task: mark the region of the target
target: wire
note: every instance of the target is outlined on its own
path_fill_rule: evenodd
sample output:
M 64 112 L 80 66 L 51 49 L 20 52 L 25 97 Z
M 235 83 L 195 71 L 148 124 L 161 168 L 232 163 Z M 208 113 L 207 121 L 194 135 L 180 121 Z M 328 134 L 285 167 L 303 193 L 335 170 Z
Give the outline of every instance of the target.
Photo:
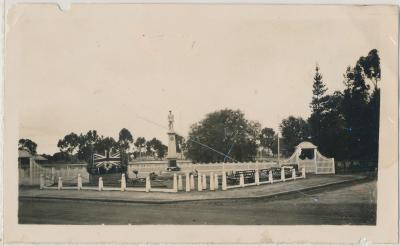
M 235 159 L 230 156 L 211 147 L 200 142 L 196 141 L 192 139 L 188 139 L 188 141 L 191 141 L 209 149 L 225 157 L 224 161 L 227 158 L 232 159 L 230 160 L 236 161 Z M 168 130 L 168 128 L 162 125 L 148 119 L 141 116 L 137 114 L 136 113 L 136 117 L 137 117 L 149 123 L 151 123 L 164 129 Z M 182 134 L 177 133 L 180 135 Z

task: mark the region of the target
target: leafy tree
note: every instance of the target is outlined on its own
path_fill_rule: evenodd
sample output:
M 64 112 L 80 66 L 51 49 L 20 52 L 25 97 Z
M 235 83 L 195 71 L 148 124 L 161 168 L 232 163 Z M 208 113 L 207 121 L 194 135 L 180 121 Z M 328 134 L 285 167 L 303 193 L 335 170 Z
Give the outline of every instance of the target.
M 57 146 L 60 150 L 61 152 L 65 152 L 69 154 L 72 158 L 72 156 L 77 149 L 77 148 L 79 145 L 79 136 L 75 133 L 71 132 L 71 133 L 64 136 L 64 138 L 59 140 Z
M 29 151 L 32 155 L 34 155 L 38 152 L 36 150 L 37 148 L 37 144 L 33 141 L 29 139 L 19 139 L 18 145 L 18 149 L 21 150 L 25 150 Z
M 119 136 L 118 143 L 122 151 L 124 151 L 125 154 L 128 149 L 129 149 L 131 143 L 133 143 L 133 137 L 130 131 L 125 128 L 122 128 L 120 132 L 119 131 Z
M 268 127 L 261 129 L 261 133 L 259 137 L 260 139 L 260 145 L 265 148 L 268 148 L 272 150 L 272 146 L 273 146 L 275 139 L 275 131 L 271 128 L 266 128 Z
M 318 147 L 320 152 L 328 156 L 333 156 L 338 159 L 343 159 L 348 151 L 346 143 L 344 144 L 347 140 L 345 125 L 346 125 L 342 112 L 343 94 L 337 90 L 333 95 L 326 96 L 326 102 L 324 106 L 324 112 L 321 119 L 320 126 L 320 136 L 319 134 L 320 139 Z
M 111 154 L 112 152 L 116 152 L 118 148 L 117 142 L 111 137 L 100 137 L 96 143 L 95 144 L 95 148 L 96 152 L 101 153 L 107 153 Z
M 147 141 L 145 145 L 146 149 L 146 156 L 152 156 L 154 157 L 155 152 L 152 147 L 153 147 L 152 144 L 152 142 L 151 141 Z
M 160 143 L 161 144 L 157 145 L 156 150 L 157 157 L 160 159 L 164 158 L 165 154 L 166 155 L 168 148 L 168 147 L 160 142 Z
M 176 143 L 176 149 L 177 153 L 180 153 L 185 151 L 186 146 L 186 142 L 184 137 L 178 134 L 175 135 Z
M 346 123 L 348 151 L 346 155 L 349 159 L 364 159 L 368 151 L 368 132 L 370 129 L 367 122 L 370 120 L 370 115 L 368 115 L 368 111 L 369 92 L 370 86 L 366 83 L 365 78 L 364 70 L 362 65 L 364 58 L 361 57 L 357 62 L 354 68 L 348 67 L 345 76 L 345 81 L 346 89 L 344 90 L 343 113 Z
M 381 78 L 380 59 L 378 52 L 378 50 L 374 49 L 368 53 L 367 57 L 361 57 L 358 62 L 363 69 L 363 71 L 366 77 L 371 80 L 374 86 L 374 90 L 378 90 L 378 82 Z
M 55 162 L 66 162 L 70 161 L 70 155 L 66 152 L 57 152 L 53 154 L 52 159 Z
M 165 155 L 167 150 L 167 146 L 163 145 L 161 141 L 155 138 L 154 138 L 148 142 L 147 143 L 149 144 L 151 151 L 152 155 L 156 154 L 158 158 L 162 159 Z
M 286 156 L 292 154 L 288 152 L 286 146 L 285 147 L 285 142 L 283 138 L 281 137 L 280 136 L 279 142 L 279 146 L 280 154 Z M 278 134 L 275 134 L 273 140 L 271 148 L 273 155 L 277 155 L 278 153 Z
M 379 118 L 380 94 L 378 83 L 381 77 L 380 60 L 377 49 L 372 49 L 366 57 L 360 57 L 354 66 L 347 67 L 344 77 L 345 88 L 343 92 L 335 92 L 333 95 L 323 96 L 323 104 L 319 111 L 319 117 L 315 117 L 317 111 L 313 111 L 309 120 L 312 131 L 313 140 L 318 139 L 316 143 L 323 154 L 334 157 L 339 160 L 347 159 L 348 160 L 378 160 Z M 370 90 L 370 84 L 373 84 L 373 91 Z M 317 127 L 315 118 L 319 118 Z M 318 131 L 318 136 L 316 137 L 315 131 Z
M 371 120 L 369 122 L 370 132 L 369 130 L 368 139 L 369 147 L 367 151 L 369 159 L 377 161 L 378 160 L 379 144 L 379 130 L 380 108 L 380 89 L 376 87 L 371 96 L 371 98 L 368 106 L 369 110 L 368 114 L 371 116 Z
M 78 156 L 79 160 L 84 160 L 88 163 L 92 162 L 93 155 L 95 151 L 95 146 L 98 141 L 99 141 L 100 137 L 97 133 L 97 131 L 95 130 L 91 130 L 84 134 L 80 133 L 79 137 Z
M 141 157 L 142 150 L 145 146 L 146 148 L 146 139 L 143 137 L 138 137 L 135 142 L 134 144 L 138 150 L 140 157 Z
M 283 151 L 285 155 L 287 155 L 293 152 L 296 145 L 303 141 L 308 141 L 310 137 L 310 128 L 308 124 L 305 120 L 300 117 L 289 116 L 288 118 L 282 120 L 280 127 L 282 134 L 282 136 L 285 142 L 286 149 L 287 150 Z
M 187 150 L 187 157 L 197 162 L 237 161 L 244 161 L 253 160 L 257 152 L 257 146 L 256 142 L 260 131 L 260 126 L 254 122 L 251 122 L 245 119 L 244 114 L 238 110 L 225 109 L 219 111 L 213 112 L 206 115 L 205 119 L 192 125 L 186 142 Z

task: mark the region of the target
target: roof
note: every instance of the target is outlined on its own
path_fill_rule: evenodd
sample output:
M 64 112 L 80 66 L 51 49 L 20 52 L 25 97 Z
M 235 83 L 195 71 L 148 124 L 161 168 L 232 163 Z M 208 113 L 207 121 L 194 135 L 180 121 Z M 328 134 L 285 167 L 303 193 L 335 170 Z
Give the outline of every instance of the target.
M 36 155 L 34 158 L 35 160 L 40 161 L 47 161 L 48 159 L 40 155 Z
M 18 157 L 21 158 L 28 158 L 32 157 L 32 156 L 29 151 L 25 150 L 18 150 Z
M 303 142 L 302 142 L 298 145 L 297 146 L 298 148 L 303 149 L 315 149 L 318 147 L 316 146 L 310 142 L 306 141 L 305 141 Z

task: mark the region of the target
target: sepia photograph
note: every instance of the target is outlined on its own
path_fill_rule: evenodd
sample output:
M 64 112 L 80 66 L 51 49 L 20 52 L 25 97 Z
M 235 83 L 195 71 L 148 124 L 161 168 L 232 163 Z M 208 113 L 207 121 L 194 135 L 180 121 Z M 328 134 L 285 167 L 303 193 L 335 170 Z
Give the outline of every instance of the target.
M 380 220 L 377 204 L 386 191 L 378 189 L 379 184 L 386 181 L 384 169 L 397 177 L 397 105 L 397 75 L 398 9 L 393 6 L 343 6 L 239 4 L 124 4 L 73 4 L 66 11 L 53 4 L 17 4 L 8 9 L 6 35 L 5 103 L 14 108 L 11 147 L 17 154 L 11 163 L 16 177 L 16 220 L 18 225 L 127 225 L 131 226 L 152 225 L 255 225 L 300 226 L 305 225 L 364 226 L 375 228 Z M 388 190 L 397 194 L 397 185 Z

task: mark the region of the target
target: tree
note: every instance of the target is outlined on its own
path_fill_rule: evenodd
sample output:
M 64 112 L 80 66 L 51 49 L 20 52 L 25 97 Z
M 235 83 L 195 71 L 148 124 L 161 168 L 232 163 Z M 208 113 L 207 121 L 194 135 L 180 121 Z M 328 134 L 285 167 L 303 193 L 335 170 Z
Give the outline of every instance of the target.
M 265 148 L 268 148 L 272 150 L 272 147 L 274 142 L 275 136 L 275 131 L 271 128 L 266 128 L 268 127 L 261 129 L 261 133 L 259 137 L 260 139 L 260 145 Z
M 186 146 L 186 142 L 184 137 L 178 134 L 175 135 L 176 143 L 176 149 L 177 153 L 181 153 L 185 151 Z
M 348 66 L 344 75 L 344 81 L 345 89 L 341 92 L 337 91 L 331 95 L 323 96 L 323 102 L 321 107 L 311 107 L 320 111 L 313 111 L 309 119 L 312 132 L 313 140 L 323 154 L 334 157 L 338 160 L 378 160 L 379 118 L 380 94 L 378 83 L 381 77 L 380 60 L 377 49 L 372 49 L 366 57 L 360 57 L 357 61 L 354 66 Z M 370 90 L 370 84 L 373 84 L 373 91 Z M 317 90 L 313 90 L 314 95 Z
M 78 154 L 77 152 L 78 157 L 80 160 L 84 160 L 88 163 L 92 163 L 92 158 L 95 151 L 95 146 L 98 142 L 100 138 L 100 136 L 98 135 L 96 130 L 91 130 L 84 134 L 80 133 L 79 137 Z
M 260 131 L 260 124 L 246 120 L 243 113 L 239 110 L 225 109 L 207 114 L 203 120 L 191 126 L 188 138 L 186 142 L 187 150 L 187 157 L 197 162 L 242 161 L 254 160 L 254 158 L 257 152 L 257 146 L 256 142 Z
M 348 153 L 345 155 L 350 159 L 361 159 L 365 158 L 368 151 L 368 132 L 370 129 L 367 122 L 370 121 L 370 116 L 368 111 L 369 92 L 370 86 L 366 83 L 363 65 L 365 58 L 361 57 L 354 67 L 348 67 L 345 74 L 345 81 L 346 89 L 344 90 L 343 109 L 343 115 L 345 119 L 347 134 L 346 138 L 348 146 L 347 147 Z
M 145 145 L 146 149 L 146 156 L 150 156 L 154 157 L 155 152 L 152 147 L 153 147 L 151 141 L 147 141 Z
M 319 134 L 320 139 L 318 147 L 320 152 L 328 156 L 333 156 L 337 159 L 343 159 L 348 151 L 345 142 L 347 142 L 346 138 L 346 134 L 345 121 L 342 113 L 343 95 L 341 92 L 337 91 L 330 95 L 326 96 L 326 102 L 324 106 L 324 112 L 321 116 L 320 129 L 320 136 Z
M 127 128 L 122 128 L 119 133 L 119 136 L 118 143 L 122 151 L 124 151 L 125 154 L 126 152 L 126 150 L 128 150 L 130 146 L 131 143 L 133 143 L 133 137 L 129 130 L 125 129 Z
M 25 150 L 29 151 L 32 155 L 34 155 L 38 152 L 36 150 L 37 148 L 37 144 L 33 141 L 29 139 L 19 139 L 18 145 L 18 149 L 21 150 Z
M 159 159 L 163 159 L 167 152 L 168 148 L 168 147 L 160 142 L 158 146 L 157 144 L 156 151 L 157 156 Z
M 368 136 L 369 149 L 367 150 L 368 156 L 371 160 L 378 161 L 379 145 L 379 130 L 380 108 L 380 89 L 376 87 L 371 96 L 371 98 L 368 107 L 369 105 L 369 110 L 368 114 L 371 116 L 371 120 L 369 121 L 370 125 L 370 130 Z
M 143 137 L 138 137 L 135 142 L 134 144 L 138 150 L 139 152 L 140 158 L 141 156 L 142 150 L 145 146 L 146 148 L 146 139 Z
M 116 152 L 118 148 L 117 142 L 111 137 L 100 137 L 96 143 L 95 144 L 95 150 L 99 153 L 106 153 L 111 154 L 112 152 Z
M 70 157 L 68 153 L 66 152 L 57 152 L 53 154 L 52 159 L 55 162 L 65 162 L 69 161 Z
M 300 117 L 289 116 L 288 118 L 282 120 L 280 127 L 283 139 L 284 139 L 286 148 L 285 154 L 287 155 L 292 153 L 294 150 L 295 146 L 302 142 L 302 141 L 306 141 L 309 140 L 310 136 L 310 128 L 308 124 L 305 120 Z
M 312 111 L 311 115 L 308 121 L 310 125 L 312 139 L 315 144 L 319 145 L 320 141 L 320 132 L 321 126 L 322 116 L 324 109 L 324 105 L 327 99 L 324 95 L 327 90 L 325 85 L 322 80 L 322 75 L 319 71 L 320 69 L 318 64 L 315 69 L 315 73 L 312 92 L 313 92 L 312 100 L 310 104 L 310 107 Z
M 278 153 L 278 134 L 275 134 L 273 140 L 271 147 L 271 148 L 273 155 L 277 155 Z M 279 150 L 282 155 L 282 151 L 286 156 L 288 152 L 287 150 L 286 152 L 286 148 L 284 140 L 280 136 L 279 143 Z
M 68 134 L 58 141 L 57 147 L 59 147 L 60 151 L 68 153 L 71 158 L 79 145 L 79 137 L 76 133 L 70 132 L 72 133 Z
M 378 52 L 378 50 L 374 49 L 368 53 L 367 57 L 361 57 L 358 62 L 363 69 L 363 71 L 366 77 L 371 80 L 374 86 L 374 90 L 378 90 L 378 81 L 379 81 L 381 77 L 380 58 Z
M 162 159 L 165 155 L 167 150 L 167 146 L 163 145 L 161 141 L 155 138 L 154 138 L 148 142 L 146 143 L 148 143 L 151 150 L 152 155 L 156 154 L 159 159 Z
M 377 50 L 373 49 L 368 53 L 367 57 L 361 57 L 359 61 L 363 69 L 366 78 L 370 80 L 373 84 L 374 88 L 369 98 L 367 114 L 370 116 L 370 120 L 367 121 L 369 129 L 366 136 L 368 145 L 366 150 L 367 157 L 372 160 L 377 161 L 378 157 L 379 147 L 378 149 L 379 141 L 379 129 L 380 107 L 380 89 L 378 86 L 378 82 L 380 81 L 381 77 L 380 58 Z

